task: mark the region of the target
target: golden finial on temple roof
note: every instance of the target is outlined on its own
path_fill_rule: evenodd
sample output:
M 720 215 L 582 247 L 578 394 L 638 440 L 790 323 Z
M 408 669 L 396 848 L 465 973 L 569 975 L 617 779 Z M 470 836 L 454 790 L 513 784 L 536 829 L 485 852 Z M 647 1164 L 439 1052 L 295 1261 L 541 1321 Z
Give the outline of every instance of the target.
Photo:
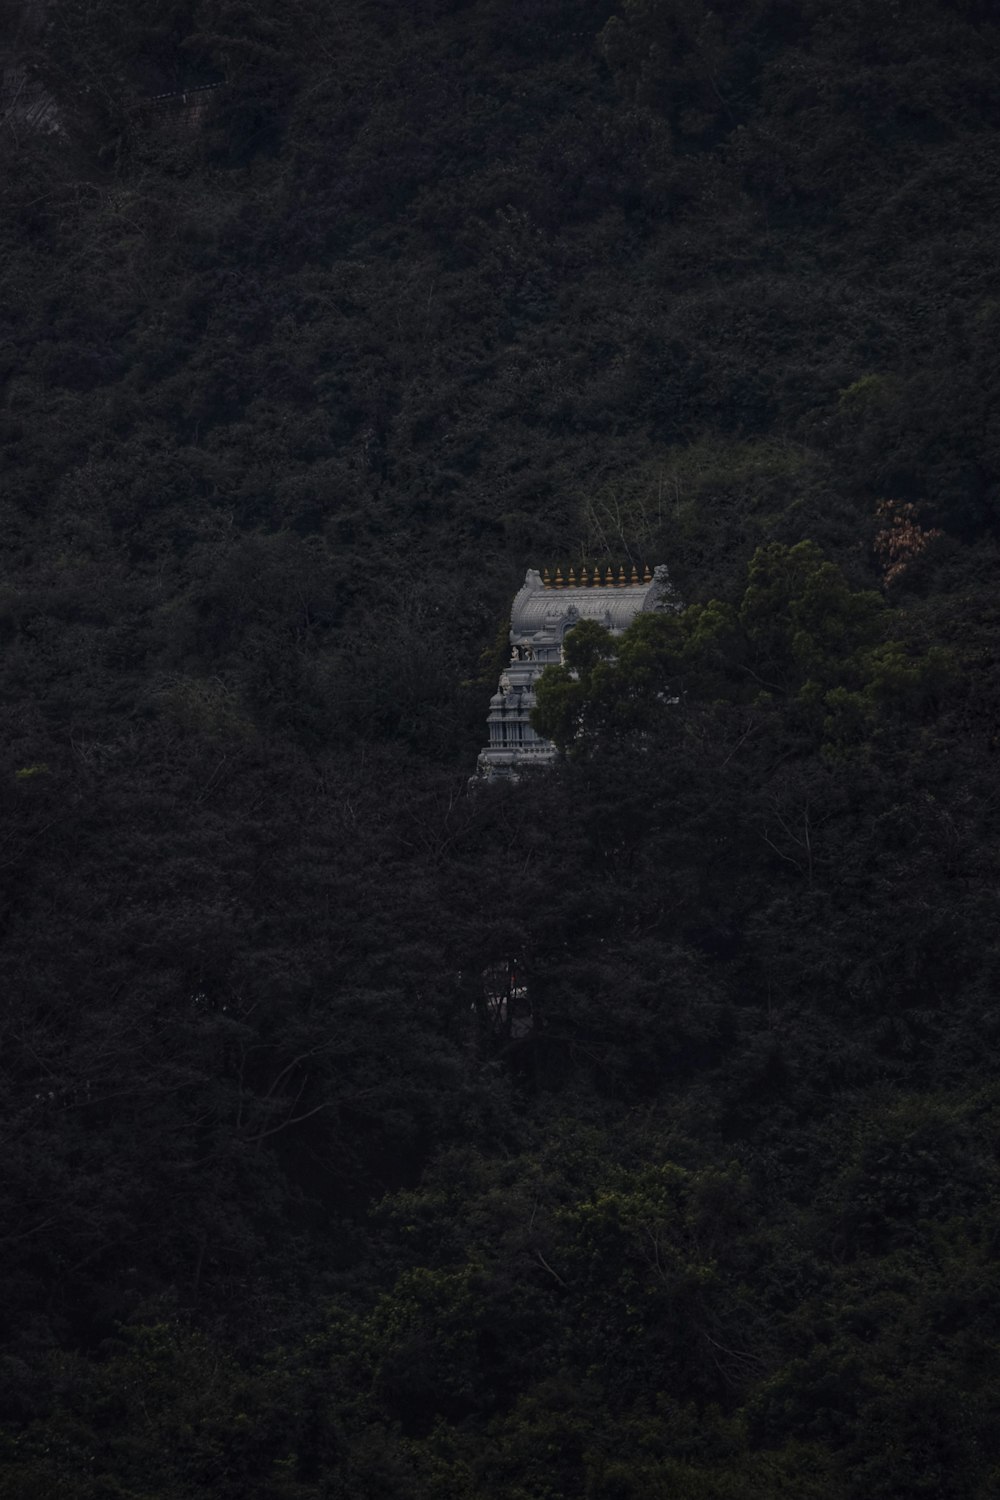
M 580 583 L 582 587 L 589 587 L 589 577 L 586 565 L 581 566 L 580 579 Z
M 622 587 L 626 586 L 626 578 L 624 566 L 620 564 L 617 586 Z
M 609 564 L 606 569 L 605 580 L 605 586 L 610 587 L 614 585 L 614 573 L 613 566 Z
M 637 568 L 634 563 L 631 570 L 630 585 L 638 585 L 639 580 Z
M 652 576 L 648 564 L 646 564 L 644 568 L 643 579 L 643 583 L 648 585 L 652 580 Z
M 571 565 L 568 571 L 568 587 L 576 587 L 577 582 L 573 566 Z
M 554 585 L 558 590 L 565 586 L 561 571 L 561 569 L 558 565 L 556 568 Z
M 544 588 L 552 588 L 552 582 L 549 569 L 546 567 L 543 572 L 542 580 Z

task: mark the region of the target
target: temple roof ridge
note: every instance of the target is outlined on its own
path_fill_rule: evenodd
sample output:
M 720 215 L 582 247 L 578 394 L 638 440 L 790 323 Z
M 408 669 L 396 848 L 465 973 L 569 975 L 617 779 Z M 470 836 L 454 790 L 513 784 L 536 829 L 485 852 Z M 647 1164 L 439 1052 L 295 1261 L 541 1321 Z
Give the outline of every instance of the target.
M 676 607 L 675 595 L 666 565 L 660 564 L 652 571 L 646 566 L 640 579 L 636 565 L 632 565 L 628 577 L 622 564 L 616 570 L 608 566 L 602 579 L 600 569 L 594 568 L 595 582 L 586 566 L 582 566 L 580 578 L 571 567 L 564 579 L 560 566 L 553 572 L 546 568 L 544 574 L 536 568 L 527 568 L 524 582 L 512 602 L 511 641 L 527 643 L 540 632 L 550 633 L 558 621 L 592 618 L 617 633 L 626 628 L 637 614 L 661 606 Z

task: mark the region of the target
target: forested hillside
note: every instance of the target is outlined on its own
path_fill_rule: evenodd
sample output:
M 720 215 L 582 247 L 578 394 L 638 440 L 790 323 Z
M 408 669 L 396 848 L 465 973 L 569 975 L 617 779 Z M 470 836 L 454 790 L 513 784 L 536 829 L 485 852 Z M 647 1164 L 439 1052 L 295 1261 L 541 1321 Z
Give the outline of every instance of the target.
M 0 2 L 0 538 L 0 1079 L 0 1497 L 83 1500 L 989 1500 L 1000 1483 L 1000 1087 L 997 1082 L 1000 426 L 1000 19 L 981 0 L 134 0 Z M 685 606 L 611 640 L 582 626 L 540 695 L 539 723 L 567 752 L 551 773 L 469 791 L 514 595 L 528 565 L 666 562 Z M 530 991 L 534 1025 L 515 1034 L 484 1006 L 483 974 L 515 962 Z

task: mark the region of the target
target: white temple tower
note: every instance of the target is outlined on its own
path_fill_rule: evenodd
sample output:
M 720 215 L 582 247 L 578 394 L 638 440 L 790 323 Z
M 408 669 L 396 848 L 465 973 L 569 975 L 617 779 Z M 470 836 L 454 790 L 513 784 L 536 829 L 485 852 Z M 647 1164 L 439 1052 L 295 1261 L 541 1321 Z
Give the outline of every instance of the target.
M 512 604 L 510 639 L 512 648 L 511 661 L 501 675 L 498 692 L 492 697 L 488 719 L 490 744 L 479 753 L 478 768 L 480 777 L 515 777 L 525 766 L 550 763 L 558 752 L 553 744 L 537 735 L 529 720 L 535 702 L 534 683 L 546 665 L 561 663 L 564 638 L 581 620 L 592 619 L 616 634 L 622 633 L 639 613 L 663 607 L 679 608 L 665 565 L 659 565 L 652 574 L 647 567 L 641 579 L 635 566 L 628 577 L 624 568 L 592 571 L 582 568 L 579 579 L 571 567 L 565 580 L 557 568 L 554 578 L 530 568 Z

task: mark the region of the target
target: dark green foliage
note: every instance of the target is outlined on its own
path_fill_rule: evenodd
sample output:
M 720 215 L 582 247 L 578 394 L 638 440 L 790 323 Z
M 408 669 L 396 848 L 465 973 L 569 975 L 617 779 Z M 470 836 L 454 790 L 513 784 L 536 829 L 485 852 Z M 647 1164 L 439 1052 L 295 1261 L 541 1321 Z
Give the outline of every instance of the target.
M 6 289 L 0 339 L 0 998 L 1 1496 L 86 1499 L 771 1500 L 985 1500 L 998 1489 L 997 1022 L 998 479 L 998 19 L 980 0 L 751 0 L 294 0 L 55 0 L 47 7 L 0 5 L 0 252 Z M 666 560 L 686 608 L 646 619 L 619 642 L 581 626 L 540 696 L 542 724 L 570 753 L 550 775 L 467 791 L 501 660 L 496 633 L 527 564 Z M 531 994 L 532 1026 L 501 1025 L 485 1003 L 483 975 L 515 965 Z
M 850 589 L 842 572 L 824 559 L 813 542 L 803 542 L 791 548 L 776 542 L 757 550 L 749 565 L 745 592 L 736 604 L 713 600 L 678 613 L 663 610 L 639 616 L 619 641 L 593 621 L 583 621 L 567 639 L 564 664 L 548 668 L 538 683 L 534 726 L 561 748 L 579 756 L 621 737 L 684 723 L 677 706 L 698 703 L 754 710 L 765 741 L 796 736 L 800 753 L 819 747 L 828 757 L 870 753 L 868 737 L 900 720 L 919 723 L 928 720 L 955 679 L 954 661 L 945 649 L 934 645 L 921 654 L 888 636 L 896 622 L 907 633 L 906 619 L 896 620 L 880 593 Z

